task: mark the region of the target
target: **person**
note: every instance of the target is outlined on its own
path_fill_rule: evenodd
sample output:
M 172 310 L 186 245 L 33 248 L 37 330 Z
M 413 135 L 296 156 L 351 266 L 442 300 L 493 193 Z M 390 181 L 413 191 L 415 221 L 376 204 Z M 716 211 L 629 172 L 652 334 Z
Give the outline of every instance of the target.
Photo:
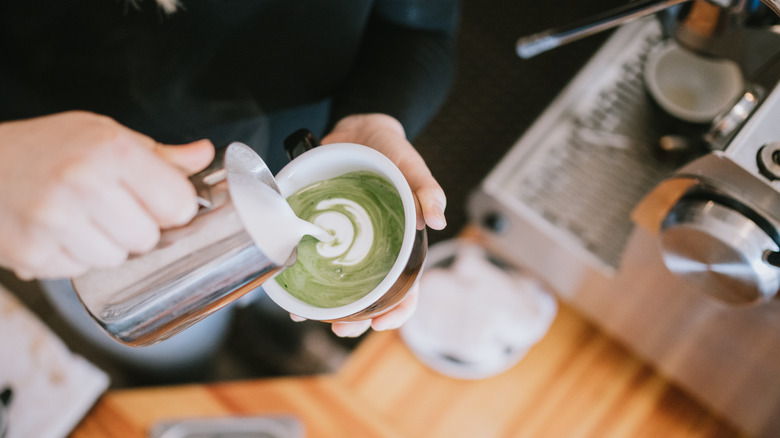
M 322 136 L 321 143 L 352 142 L 374 147 L 396 163 L 409 182 L 419 204 L 418 227 L 444 228 L 446 196 L 412 143 L 444 101 L 453 78 L 454 44 L 459 16 L 459 0 L 312 0 L 308 1 L 272 0 L 235 1 L 213 0 L 73 0 L 0 3 L 0 180 L 0 265 L 23 279 L 58 279 L 76 276 L 91 268 L 116 266 L 132 254 L 153 249 L 162 229 L 187 223 L 197 211 L 196 196 L 187 176 L 209 165 L 215 150 L 237 140 L 254 147 L 274 171 L 283 165 L 282 138 L 303 126 Z M 398 328 L 412 313 L 416 304 L 416 290 L 393 311 L 371 321 L 332 324 L 333 331 L 340 336 L 359 336 L 372 325 L 375 330 Z

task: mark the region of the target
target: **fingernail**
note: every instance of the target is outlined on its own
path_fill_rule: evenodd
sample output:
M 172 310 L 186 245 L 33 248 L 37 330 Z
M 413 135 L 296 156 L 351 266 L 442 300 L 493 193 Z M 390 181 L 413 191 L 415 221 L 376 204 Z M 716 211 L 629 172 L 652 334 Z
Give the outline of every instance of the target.
M 375 330 L 380 331 L 393 330 L 398 328 L 403 325 L 403 321 L 396 320 L 395 318 L 383 318 L 372 321 L 371 327 Z
M 332 329 L 335 334 L 340 337 L 357 337 L 361 335 L 368 330 L 371 325 L 371 320 L 354 322 L 338 323 L 333 323 Z
M 439 230 L 445 228 L 447 224 L 446 219 L 442 211 L 436 211 L 428 224 L 431 228 Z

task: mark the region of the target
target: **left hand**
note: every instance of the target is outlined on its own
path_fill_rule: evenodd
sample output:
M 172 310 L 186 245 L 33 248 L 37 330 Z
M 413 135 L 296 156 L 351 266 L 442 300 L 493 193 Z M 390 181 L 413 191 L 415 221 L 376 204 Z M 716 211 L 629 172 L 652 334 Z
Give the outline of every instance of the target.
M 417 209 L 417 229 L 423 229 L 426 225 L 433 229 L 440 230 L 446 226 L 444 211 L 446 204 L 445 194 L 420 155 L 407 139 L 402 124 L 391 116 L 383 114 L 359 114 L 346 117 L 339 121 L 331 132 L 322 139 L 321 144 L 346 142 L 360 144 L 374 148 L 392 160 L 406 178 L 416 199 Z M 416 285 L 398 305 L 390 311 L 374 319 L 354 322 L 336 322 L 332 324 L 332 331 L 341 337 L 358 337 L 371 327 L 377 330 L 386 330 L 398 328 L 410 318 L 416 308 L 420 285 Z

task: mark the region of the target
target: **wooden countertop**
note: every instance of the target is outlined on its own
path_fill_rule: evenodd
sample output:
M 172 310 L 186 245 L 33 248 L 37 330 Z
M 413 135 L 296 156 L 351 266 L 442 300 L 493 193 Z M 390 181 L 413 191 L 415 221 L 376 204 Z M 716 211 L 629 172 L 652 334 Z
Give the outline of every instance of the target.
M 443 376 L 422 365 L 411 353 L 396 332 L 378 332 L 367 335 L 338 374 L 299 378 L 280 378 L 213 384 L 133 389 L 113 391 L 103 396 L 73 434 L 74 438 L 107 437 L 145 437 L 149 428 L 157 422 L 174 418 L 187 418 L 282 414 L 292 414 L 303 422 L 307 437 L 427 437 L 480 437 L 741 437 L 737 431 L 688 397 L 565 305 L 561 305 L 558 315 L 547 336 L 515 367 L 495 377 L 477 381 L 464 381 Z

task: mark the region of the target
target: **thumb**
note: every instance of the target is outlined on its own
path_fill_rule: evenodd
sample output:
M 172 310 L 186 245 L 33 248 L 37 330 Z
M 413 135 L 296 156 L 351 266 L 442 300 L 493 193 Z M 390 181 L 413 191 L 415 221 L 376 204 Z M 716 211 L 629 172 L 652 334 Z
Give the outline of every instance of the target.
M 416 198 L 419 203 L 418 216 L 418 229 L 422 229 L 426 224 L 433 229 L 438 230 L 443 230 L 446 226 L 446 219 L 444 213 L 446 205 L 446 197 L 443 191 L 439 185 L 435 180 L 431 179 L 428 183 L 416 189 L 415 192 Z
M 155 154 L 161 158 L 179 168 L 183 171 L 190 175 L 198 172 L 204 169 L 212 162 L 215 152 L 213 144 L 210 140 L 205 139 L 182 145 L 167 145 L 158 143 L 154 149 Z

